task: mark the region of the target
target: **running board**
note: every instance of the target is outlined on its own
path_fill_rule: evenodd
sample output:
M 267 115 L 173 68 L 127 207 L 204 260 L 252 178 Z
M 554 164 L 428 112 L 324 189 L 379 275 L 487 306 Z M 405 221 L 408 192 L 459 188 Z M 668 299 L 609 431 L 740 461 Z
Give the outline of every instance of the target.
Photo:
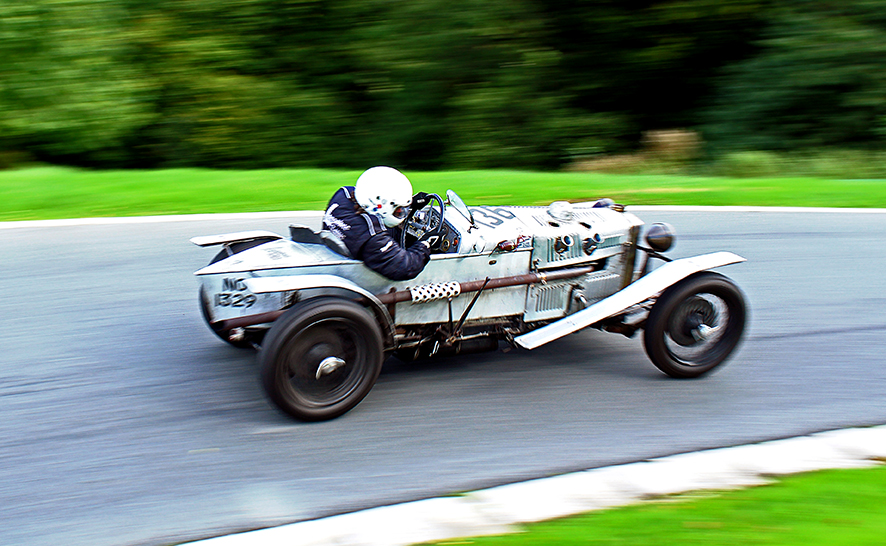
M 531 350 L 569 334 L 590 326 L 646 300 L 679 281 L 695 273 L 722 266 L 746 261 L 746 259 L 733 253 L 724 251 L 671 261 L 657 268 L 620 291 L 582 310 L 553 323 L 515 338 L 514 341 L 521 347 Z

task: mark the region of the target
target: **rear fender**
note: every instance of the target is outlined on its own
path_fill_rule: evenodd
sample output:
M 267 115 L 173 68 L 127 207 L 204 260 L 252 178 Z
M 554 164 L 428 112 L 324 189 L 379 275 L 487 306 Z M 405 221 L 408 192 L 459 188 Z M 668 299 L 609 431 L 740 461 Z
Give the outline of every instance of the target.
M 394 322 L 386 306 L 380 302 L 376 296 L 351 281 L 335 275 L 321 274 L 310 274 L 308 275 L 257 277 L 244 279 L 244 284 L 252 293 L 259 294 L 282 292 L 309 292 L 309 297 L 315 297 L 327 295 L 342 296 L 348 296 L 365 304 L 373 311 L 381 328 L 386 348 L 394 347 Z
M 527 349 L 533 349 L 564 336 L 600 322 L 652 297 L 679 281 L 695 273 L 726 265 L 742 262 L 747 259 L 730 252 L 719 252 L 687 258 L 679 259 L 666 263 L 614 294 L 582 310 L 553 323 L 515 338 L 514 341 L 520 346 Z

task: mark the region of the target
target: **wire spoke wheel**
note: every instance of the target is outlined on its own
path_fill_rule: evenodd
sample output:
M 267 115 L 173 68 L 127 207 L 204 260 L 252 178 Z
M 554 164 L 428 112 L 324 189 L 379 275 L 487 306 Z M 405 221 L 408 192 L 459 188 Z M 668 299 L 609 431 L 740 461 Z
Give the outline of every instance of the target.
M 666 290 L 654 305 L 647 319 L 644 341 L 646 351 L 655 366 L 672 377 L 685 378 L 697 377 L 710 371 L 725 361 L 737 346 L 743 332 L 746 319 L 746 307 L 743 295 L 732 281 L 718 273 L 704 272 L 685 279 Z
M 373 316 L 365 309 L 352 301 L 333 298 L 306 301 L 290 310 L 276 322 L 269 333 L 259 355 L 263 385 L 271 400 L 283 411 L 301 420 L 314 421 L 334 418 L 350 410 L 364 398 L 375 382 L 381 369 L 383 354 L 380 330 Z

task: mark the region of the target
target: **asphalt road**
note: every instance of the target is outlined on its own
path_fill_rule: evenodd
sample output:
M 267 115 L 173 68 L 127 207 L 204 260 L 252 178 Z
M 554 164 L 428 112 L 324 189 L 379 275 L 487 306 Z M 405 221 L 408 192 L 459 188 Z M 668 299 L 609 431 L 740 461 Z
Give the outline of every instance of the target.
M 316 424 L 293 423 L 269 405 L 260 390 L 253 352 L 226 346 L 204 327 L 196 302 L 194 271 L 210 260 L 213 251 L 189 245 L 189 236 L 262 228 L 283 233 L 289 220 L 196 220 L 162 223 L 0 229 L 0 533 L 0 544 L 90 546 L 169 543 L 576 470 L 699 449 L 784 437 L 845 426 L 886 423 L 886 213 L 638 212 L 645 221 L 671 221 L 679 234 L 673 257 L 727 249 L 747 257 L 749 262 L 722 269 L 742 286 L 750 303 L 750 330 L 738 353 L 720 372 L 699 380 L 682 381 L 665 378 L 646 360 L 641 340 L 593 331 L 572 335 L 532 352 L 515 349 L 409 366 L 390 359 L 374 391 L 352 412 L 337 420 Z

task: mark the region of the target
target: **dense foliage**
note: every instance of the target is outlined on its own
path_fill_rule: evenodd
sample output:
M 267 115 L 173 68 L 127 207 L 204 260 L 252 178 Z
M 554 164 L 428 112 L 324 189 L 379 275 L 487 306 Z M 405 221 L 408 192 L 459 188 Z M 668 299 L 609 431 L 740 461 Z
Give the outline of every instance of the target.
M 229 167 L 364 166 L 383 163 L 413 169 L 466 168 L 557 168 L 578 158 L 636 150 L 645 131 L 672 128 L 698 129 L 715 150 L 792 150 L 825 146 L 883 149 L 886 134 L 886 16 L 879 0 L 657 0 L 154 0 L 6 0 L 0 4 L 0 159 L 30 157 L 41 161 L 107 167 L 204 166 Z
M 734 149 L 791 150 L 827 147 L 846 147 L 884 149 L 886 141 L 886 5 L 880 0 L 856 0 L 848 2 L 834 2 L 827 0 L 801 0 L 794 2 L 780 2 L 778 7 L 771 9 L 768 24 L 759 42 L 759 53 L 727 68 L 710 114 L 709 136 L 721 147 Z

